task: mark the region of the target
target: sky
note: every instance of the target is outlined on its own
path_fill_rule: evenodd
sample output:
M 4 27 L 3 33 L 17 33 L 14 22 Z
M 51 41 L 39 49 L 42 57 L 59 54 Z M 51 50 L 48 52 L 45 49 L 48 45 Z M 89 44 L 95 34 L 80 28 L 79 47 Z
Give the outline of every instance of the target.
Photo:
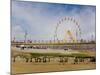
M 95 6 L 85 5 L 81 5 L 63 4 L 53 3 L 35 2 L 15 0 L 12 0 L 11 21 L 11 28 L 12 40 L 15 37 L 16 40 L 22 40 L 26 39 L 24 37 L 26 31 L 27 33 L 27 40 L 54 40 L 54 38 L 56 27 L 60 20 L 64 18 L 65 17 L 74 18 L 79 24 L 81 31 L 81 38 L 85 39 L 86 40 L 95 39 L 95 28 L 96 24 L 95 22 L 96 12 L 96 8 Z M 70 30 L 73 36 L 75 36 L 75 32 L 79 30 L 78 29 L 76 25 L 71 21 L 65 20 L 67 21 L 62 22 L 62 24 L 60 24 L 57 30 L 57 35 L 58 39 L 62 40 L 65 39 L 69 39 L 69 35 L 65 33 L 67 32 L 66 31 Z M 77 38 L 78 39 L 80 39 L 79 35 Z M 90 37 L 93 36 L 92 38 Z

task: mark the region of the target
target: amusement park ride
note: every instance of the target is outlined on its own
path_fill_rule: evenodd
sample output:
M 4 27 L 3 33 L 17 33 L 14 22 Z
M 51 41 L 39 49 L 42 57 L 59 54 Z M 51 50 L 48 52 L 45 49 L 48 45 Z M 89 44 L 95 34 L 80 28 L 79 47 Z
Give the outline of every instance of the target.
M 75 18 L 69 17 L 65 17 L 60 20 L 59 21 L 56 26 L 54 38 L 56 39 L 54 40 L 59 40 L 59 35 L 60 35 L 64 33 L 65 38 L 64 36 L 63 40 L 66 44 L 67 43 L 77 43 L 78 42 L 77 39 L 78 41 L 80 37 L 81 39 L 81 30 L 79 22 L 74 19 Z M 62 31 L 63 30 L 63 32 L 61 33 L 59 34 L 59 31 Z M 62 28 L 62 30 L 60 29 Z

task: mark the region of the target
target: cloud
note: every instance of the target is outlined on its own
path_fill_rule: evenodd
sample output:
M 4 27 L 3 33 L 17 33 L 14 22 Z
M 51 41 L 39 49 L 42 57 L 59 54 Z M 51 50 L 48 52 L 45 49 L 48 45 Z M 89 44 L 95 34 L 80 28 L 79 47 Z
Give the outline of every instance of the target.
M 92 34 L 93 34 L 95 38 L 95 7 L 93 6 L 88 6 L 74 5 L 70 5 L 56 4 L 42 3 L 32 2 L 16 1 L 12 1 L 12 37 L 14 37 L 15 36 L 17 40 L 23 40 L 24 38 L 25 31 L 29 32 L 28 33 L 27 39 L 38 40 L 53 40 L 54 38 L 54 34 L 55 28 L 60 19 L 66 16 L 70 17 L 74 17 L 80 24 L 80 26 L 82 33 L 82 37 L 85 39 L 89 39 Z M 59 33 L 59 39 L 65 38 L 64 33 L 65 35 L 65 32 L 63 28 L 65 28 L 65 30 L 69 28 L 70 30 L 70 27 L 73 32 L 74 32 L 75 28 L 74 30 L 75 27 L 73 23 L 64 22 L 63 25 L 59 26 L 62 28 L 58 29 L 59 30 L 58 35 Z M 61 34 L 62 33 L 64 34 Z

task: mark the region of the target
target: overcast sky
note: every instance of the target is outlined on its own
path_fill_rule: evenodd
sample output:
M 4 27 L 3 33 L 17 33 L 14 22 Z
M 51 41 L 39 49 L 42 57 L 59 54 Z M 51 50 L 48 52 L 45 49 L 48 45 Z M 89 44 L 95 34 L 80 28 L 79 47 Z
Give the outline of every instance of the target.
M 11 18 L 12 34 L 12 38 L 15 37 L 17 41 L 18 40 L 24 40 L 25 30 L 28 33 L 27 38 L 27 39 L 38 40 L 54 40 L 54 37 L 56 26 L 60 19 L 64 18 L 65 17 L 72 17 L 79 23 L 81 31 L 82 32 L 81 37 L 88 40 L 91 39 L 92 34 L 94 39 L 95 37 L 95 19 L 96 7 L 94 6 L 75 5 L 67 4 L 58 4 L 52 3 L 30 2 L 13 0 L 12 3 L 12 14 Z M 61 29 L 58 29 L 57 34 L 59 39 L 63 39 L 67 36 L 65 36 L 65 30 L 66 32 L 69 28 L 70 29 L 72 30 L 72 34 L 74 35 L 75 29 L 75 24 L 67 21 L 65 21 L 58 27 Z M 76 29 L 77 31 L 77 28 Z

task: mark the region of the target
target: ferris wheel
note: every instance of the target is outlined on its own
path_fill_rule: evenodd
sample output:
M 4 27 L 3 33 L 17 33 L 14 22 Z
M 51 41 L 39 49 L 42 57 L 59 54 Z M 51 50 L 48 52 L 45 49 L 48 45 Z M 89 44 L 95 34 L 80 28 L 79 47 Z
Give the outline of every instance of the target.
M 65 17 L 61 19 L 60 19 L 56 25 L 54 35 L 54 41 L 59 42 L 70 42 L 74 43 L 78 42 L 81 38 L 81 30 L 79 22 L 74 18 L 72 17 Z

